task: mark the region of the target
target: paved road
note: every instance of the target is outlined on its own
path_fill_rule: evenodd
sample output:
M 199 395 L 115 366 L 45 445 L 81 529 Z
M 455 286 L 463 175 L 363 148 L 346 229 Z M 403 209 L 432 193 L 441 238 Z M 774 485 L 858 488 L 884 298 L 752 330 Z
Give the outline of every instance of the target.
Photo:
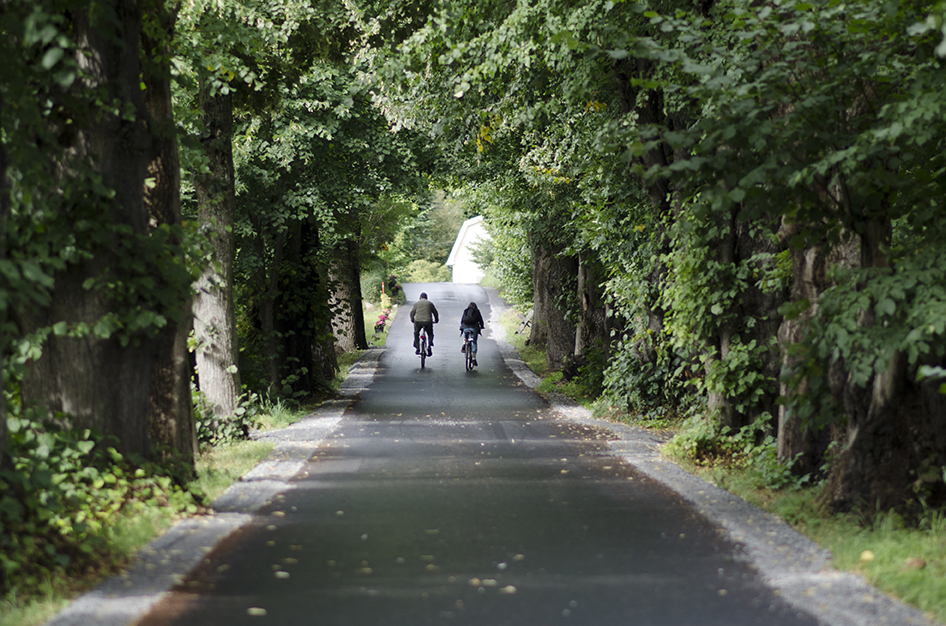
M 488 320 L 490 306 L 478 286 L 425 285 L 440 313 L 433 356 L 422 371 L 411 347 L 410 327 L 405 308 L 393 323 L 377 377 L 292 480 L 294 488 L 273 498 L 250 522 L 217 546 L 202 564 L 152 611 L 142 624 L 215 625 L 259 624 L 420 626 L 425 624 L 512 625 L 798 625 L 818 622 L 782 601 L 737 554 L 737 547 L 679 497 L 612 454 L 608 430 L 563 419 L 510 372 L 493 340 L 481 339 L 478 370 L 466 373 L 459 350 L 458 317 L 469 300 L 477 301 Z M 421 289 L 408 285 L 409 303 Z

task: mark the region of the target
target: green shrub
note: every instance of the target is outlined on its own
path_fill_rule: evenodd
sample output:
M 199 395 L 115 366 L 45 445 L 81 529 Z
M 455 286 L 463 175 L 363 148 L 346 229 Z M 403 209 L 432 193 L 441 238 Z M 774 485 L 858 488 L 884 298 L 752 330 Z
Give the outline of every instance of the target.
M 222 417 L 215 416 L 202 393 L 192 385 L 192 399 L 194 408 L 198 442 L 202 446 L 212 446 L 247 439 L 251 430 L 258 425 L 261 402 L 259 395 L 248 391 L 241 395 L 233 415 Z
M 125 514 L 146 507 L 157 507 L 174 512 L 196 513 L 198 505 L 193 496 L 182 488 L 186 478 L 186 468 L 172 463 L 163 468 L 139 458 L 123 456 L 97 433 L 89 429 L 69 430 L 59 422 L 15 415 L 8 418 L 7 462 L 0 475 L 0 595 L 15 588 L 20 595 L 30 595 L 47 579 L 54 576 L 80 576 L 84 571 L 84 562 L 102 560 L 101 552 L 116 520 Z
M 449 282 L 452 278 L 452 274 L 450 269 L 444 265 L 421 259 L 410 262 L 405 271 L 405 278 L 406 282 L 417 283 L 440 282 Z

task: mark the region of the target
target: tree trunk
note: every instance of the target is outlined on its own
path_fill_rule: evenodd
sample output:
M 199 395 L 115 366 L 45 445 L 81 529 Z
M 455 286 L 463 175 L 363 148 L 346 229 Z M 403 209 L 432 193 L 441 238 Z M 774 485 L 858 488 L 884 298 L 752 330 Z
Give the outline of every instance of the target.
M 232 143 L 233 113 L 231 95 L 221 93 L 211 94 L 209 85 L 205 81 L 200 88 L 200 101 L 205 127 L 204 149 L 209 161 L 210 173 L 196 181 L 200 219 L 203 229 L 211 234 L 212 260 L 198 282 L 194 305 L 194 331 L 198 342 L 197 363 L 200 388 L 217 417 L 231 416 L 237 407 L 240 391 L 240 377 L 237 367 L 238 351 L 233 294 L 234 237 L 232 231 L 236 213 Z
M 182 220 L 180 197 L 180 162 L 171 102 L 169 41 L 173 38 L 175 15 L 166 11 L 162 3 L 156 1 L 151 8 L 160 24 L 160 41 L 145 35 L 143 40 L 146 62 L 144 76 L 146 101 L 155 142 L 155 154 L 148 168 L 148 175 L 154 179 L 154 184 L 145 189 L 145 201 L 154 225 L 172 227 L 170 245 L 179 246 L 181 242 L 176 230 Z M 197 441 L 190 389 L 191 370 L 187 342 L 192 325 L 192 299 L 188 296 L 178 309 L 167 314 L 167 325 L 160 330 L 155 342 L 155 360 L 150 381 L 150 400 L 149 421 L 151 442 L 193 466 L 197 451 Z
M 723 319 L 717 324 L 711 347 L 713 352 L 706 361 L 706 371 L 708 379 L 712 369 L 721 365 L 729 356 L 735 330 L 731 319 L 740 315 L 731 311 L 724 311 Z M 732 397 L 728 395 L 725 390 L 708 388 L 707 403 L 709 413 L 717 418 L 722 427 L 737 430 L 745 423 L 743 416 L 737 415 Z M 725 222 L 718 225 L 723 233 L 718 239 L 709 244 L 708 248 L 713 249 L 715 243 L 716 261 L 723 267 L 731 267 L 736 261 L 736 240 L 734 215 L 730 214 Z
M 547 344 L 548 338 L 549 296 L 547 284 L 552 258 L 548 250 L 543 246 L 533 244 L 532 249 L 533 273 L 533 314 L 528 345 L 537 346 L 543 346 Z
M 327 281 L 317 262 L 319 245 L 317 227 L 314 220 L 294 223 L 275 237 L 272 259 L 256 273 L 254 292 L 259 294 L 258 317 L 255 321 L 261 333 L 261 348 L 270 394 L 290 393 L 307 396 L 328 386 L 338 369 L 332 335 Z M 255 223 L 257 232 L 257 255 L 266 253 L 260 234 L 262 225 Z
M 578 261 L 578 289 L 580 313 L 578 326 L 575 337 L 575 344 L 574 355 L 579 358 L 591 349 L 606 349 L 610 344 L 610 322 L 603 299 L 598 264 L 594 262 L 585 255 L 581 255 Z
M 938 390 L 939 384 L 935 381 L 917 382 L 917 366 L 910 367 L 904 355 L 895 349 L 885 371 L 875 375 L 865 389 L 848 381 L 843 390 L 845 421 L 844 447 L 830 473 L 820 501 L 834 511 L 858 509 L 867 512 L 894 510 L 908 517 L 919 515 L 928 508 L 937 508 L 946 503 L 946 485 L 943 480 L 942 467 L 946 466 L 946 402 Z M 860 238 L 860 262 L 862 267 L 886 267 L 885 251 L 889 245 L 891 226 L 889 220 L 871 220 L 865 223 Z M 872 314 L 866 314 L 862 324 L 873 324 Z
M 858 262 L 857 258 L 859 247 L 856 240 L 849 238 L 830 251 L 819 245 L 792 251 L 792 280 L 787 301 L 795 303 L 806 301 L 810 304 L 809 308 L 793 319 L 783 319 L 777 331 L 778 343 L 781 353 L 782 369 L 788 369 L 797 364 L 798 357 L 792 355 L 789 348 L 803 340 L 810 321 L 817 313 L 817 301 L 821 293 L 831 286 L 827 269 L 834 266 L 854 267 Z M 806 427 L 798 417 L 789 414 L 787 405 L 782 404 L 778 409 L 777 455 L 780 460 L 787 461 L 796 460 L 792 470 L 799 475 L 819 473 L 824 461 L 824 455 L 835 435 L 831 430 Z M 835 364 L 828 373 L 829 383 L 834 394 L 841 395 L 846 384 L 846 374 L 843 370 L 843 364 Z M 784 223 L 778 234 L 779 241 L 787 242 L 801 229 L 801 225 Z M 807 391 L 806 381 L 801 381 L 799 389 L 793 390 L 784 380 L 780 380 L 779 387 L 780 395 L 787 397 L 795 393 L 803 393 Z
M 255 236 L 253 241 L 259 261 L 258 268 L 256 272 L 254 293 L 258 294 L 258 317 L 256 322 L 260 335 L 260 349 L 263 359 L 267 388 L 270 394 L 280 394 L 282 385 L 282 355 L 279 349 L 276 315 L 280 273 L 287 234 L 284 230 L 273 238 L 271 257 L 268 253 L 263 224 L 254 214 L 249 217 L 254 226 Z
M 335 341 L 335 349 L 339 352 L 349 352 L 368 348 L 360 283 L 360 265 L 356 238 L 351 238 L 341 243 L 336 249 L 330 261 L 329 276 L 332 292 L 329 302 L 332 310 L 332 328 Z
M 6 231 L 10 213 L 9 193 L 7 177 L 8 160 L 5 143 L 0 140 L 0 262 L 7 260 L 7 235 Z M 4 381 L 3 372 L 7 370 L 8 356 L 8 348 L 10 341 L 7 331 L 7 322 L 9 318 L 7 305 L 0 307 L 0 393 L 5 394 L 7 390 Z M 7 421 L 5 396 L 0 396 L 0 470 L 4 465 L 4 452 L 7 440 Z M 2 114 L 4 103 L 3 94 L 0 90 L 0 114 Z
M 114 193 L 98 227 L 124 226 L 122 233 L 112 229 L 106 242 L 89 248 L 90 257 L 57 273 L 50 307 L 31 319 L 35 329 L 60 322 L 96 324 L 106 315 L 130 304 L 111 301 L 102 289 L 87 289 L 83 284 L 129 266 L 129 259 L 121 257 L 123 244 L 147 261 L 130 238 L 147 234 L 148 217 L 143 196 L 152 140 L 145 123 L 144 96 L 139 84 L 142 70 L 139 56 L 142 15 L 138 2 L 115 1 L 96 11 L 80 9 L 70 15 L 78 51 L 76 59 L 87 73 L 86 83 L 75 85 L 80 93 L 99 91 L 104 101 L 135 113 L 134 119 L 93 107 L 87 118 L 77 121 L 75 139 L 70 151 L 78 173 L 91 166 Z M 113 441 L 120 453 L 149 454 L 148 427 L 149 382 L 152 362 L 153 342 L 142 336 L 133 338 L 125 344 L 114 334 L 104 338 L 93 334 L 83 337 L 51 336 L 22 384 L 23 400 L 69 414 L 74 427 L 96 427 Z
M 577 291 L 577 283 L 578 265 L 575 259 L 561 254 L 561 248 L 552 252 L 546 284 L 548 295 L 547 319 L 548 329 L 546 360 L 549 368 L 557 370 L 563 368 L 568 358 L 574 354 L 576 327 L 568 318 L 567 303 Z

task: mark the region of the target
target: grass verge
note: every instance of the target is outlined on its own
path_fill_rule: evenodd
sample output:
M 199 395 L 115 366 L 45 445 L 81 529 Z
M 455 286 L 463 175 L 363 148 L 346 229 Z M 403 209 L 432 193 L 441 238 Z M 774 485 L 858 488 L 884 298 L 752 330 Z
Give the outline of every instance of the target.
M 525 364 L 536 374 L 544 378 L 551 374 L 546 362 L 546 354 L 544 349 L 538 349 L 527 344 L 530 332 L 528 328 L 524 329 L 522 333 L 517 334 L 518 329 L 522 323 L 522 316 L 513 309 L 508 309 L 500 315 L 499 322 L 505 333 L 505 340 L 514 347 Z
M 796 489 L 773 490 L 763 487 L 757 471 L 750 467 L 704 466 L 674 458 L 681 467 L 705 480 L 729 491 L 760 508 L 778 516 L 809 538 L 830 551 L 834 568 L 858 574 L 877 588 L 919 609 L 938 622 L 946 624 L 946 514 L 930 511 L 916 526 L 906 526 L 896 513 L 880 514 L 870 523 L 852 515 L 827 515 L 814 504 L 819 492 L 818 485 Z

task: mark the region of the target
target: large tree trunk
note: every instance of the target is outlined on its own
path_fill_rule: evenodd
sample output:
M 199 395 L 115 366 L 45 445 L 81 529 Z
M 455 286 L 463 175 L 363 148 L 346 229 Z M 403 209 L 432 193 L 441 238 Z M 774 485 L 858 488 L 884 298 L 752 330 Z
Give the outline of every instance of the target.
M 10 214 L 10 202 L 7 175 L 8 160 L 4 142 L 0 141 L 0 261 L 5 261 L 7 257 L 7 235 L 6 230 Z M 10 338 L 7 333 L 8 310 L 6 305 L 0 309 L 0 393 L 6 394 L 5 382 L 3 382 L 2 373 L 6 371 L 8 358 L 8 349 Z M 0 468 L 3 468 L 7 434 L 6 400 L 5 395 L 0 397 Z M 4 102 L 2 91 L 0 94 L 0 113 L 2 113 Z
M 792 319 L 782 319 L 777 334 L 783 369 L 789 369 L 797 364 L 799 356 L 793 356 L 790 347 L 801 342 L 805 337 L 809 323 L 818 312 L 817 302 L 819 297 L 831 284 L 828 273 L 829 267 L 840 266 L 852 267 L 856 265 L 859 247 L 856 240 L 850 238 L 831 250 L 818 245 L 792 251 L 792 280 L 787 301 L 795 303 L 806 301 L 810 304 L 809 308 Z M 783 404 L 778 407 L 777 434 L 777 455 L 780 460 L 789 462 L 794 460 L 793 471 L 799 475 L 809 474 L 818 475 L 824 462 L 824 455 L 835 436 L 834 429 L 821 429 L 805 425 L 799 417 L 789 413 L 789 407 Z M 834 364 L 828 373 L 829 383 L 834 393 L 840 396 L 846 383 L 846 374 L 843 370 L 843 364 Z M 786 380 L 782 379 L 779 384 L 780 395 L 788 397 L 795 393 L 807 393 L 807 381 L 801 380 L 797 389 L 793 389 Z M 785 243 L 803 228 L 798 224 L 783 223 L 778 236 Z
M 351 238 L 341 243 L 336 249 L 330 261 L 329 276 L 332 292 L 329 302 L 332 309 L 332 326 L 336 351 L 347 352 L 368 349 L 360 283 L 360 266 L 357 239 Z
M 723 320 L 717 324 L 713 338 L 712 353 L 706 360 L 706 371 L 708 379 L 712 369 L 721 365 L 729 356 L 734 335 L 736 331 L 732 321 L 732 317 L 739 317 L 739 312 L 725 311 Z M 737 430 L 744 425 L 745 419 L 736 412 L 732 397 L 723 389 L 708 389 L 707 401 L 708 409 L 718 420 L 721 426 L 731 429 Z M 736 239 L 734 215 L 729 214 L 725 224 L 719 224 L 722 235 L 707 247 L 716 251 L 716 262 L 727 268 L 736 262 Z
M 307 287 L 302 290 L 296 289 L 284 292 L 281 296 L 285 305 L 279 308 L 283 312 L 280 321 L 285 339 L 284 351 L 287 356 L 287 374 L 297 378 L 293 388 L 294 392 L 308 395 L 327 390 L 338 370 L 334 341 L 331 331 L 332 312 L 328 304 L 330 295 L 326 273 L 317 261 L 320 242 L 316 219 L 310 219 L 303 223 L 292 243 L 291 258 L 294 264 L 294 277 Z M 359 287 L 359 312 L 360 308 L 360 291 Z
M 547 285 L 552 256 L 544 246 L 532 244 L 533 274 L 533 313 L 529 338 L 527 344 L 534 346 L 545 346 L 548 340 L 549 294 Z
M 551 251 L 551 257 L 546 285 L 548 293 L 547 323 L 548 327 L 548 334 L 546 348 L 546 361 L 549 368 L 557 370 L 563 368 L 567 359 L 574 354 L 576 330 L 575 324 L 568 320 L 566 302 L 573 298 L 577 290 L 578 263 L 574 258 L 562 255 L 561 248 Z
M 151 8 L 161 30 L 156 33 L 162 39 L 153 39 L 146 34 L 143 39 L 145 54 L 150 63 L 146 63 L 144 77 L 146 98 L 155 144 L 155 154 L 148 169 L 148 175 L 155 180 L 145 191 L 145 200 L 154 226 L 171 226 L 171 245 L 177 246 L 181 244 L 177 228 L 182 221 L 180 197 L 180 161 L 171 101 L 171 86 L 169 42 L 173 38 L 175 14 L 166 11 L 162 2 L 152 2 Z M 149 420 L 151 441 L 158 447 L 193 465 L 197 451 L 197 441 L 190 389 L 191 370 L 187 341 L 192 325 L 192 301 L 189 295 L 176 311 L 168 312 L 166 326 L 161 329 L 155 341 L 155 360 L 150 382 L 150 401 Z
M 231 95 L 219 93 L 212 94 L 206 81 L 200 88 L 200 101 L 205 127 L 204 149 L 209 161 L 210 173 L 196 181 L 201 226 L 212 235 L 213 259 L 198 282 L 194 306 L 194 329 L 198 345 L 197 360 L 199 387 L 217 417 L 226 417 L 233 414 L 237 406 L 240 392 L 240 378 L 238 368 L 238 341 L 236 330 L 233 292 L 234 237 L 232 231 L 236 213 L 232 148 L 233 113 Z
M 946 402 L 938 391 L 938 381 L 917 382 L 917 365 L 910 367 L 905 356 L 896 349 L 890 358 L 885 371 L 875 375 L 865 389 L 854 384 L 849 379 L 843 389 L 845 421 L 844 448 L 833 466 L 820 501 L 834 511 L 860 509 L 867 512 L 895 510 L 907 516 L 919 515 L 928 507 L 936 508 L 946 503 L 946 488 L 942 476 L 942 467 L 946 466 Z M 861 267 L 887 267 L 885 252 L 889 247 L 891 228 L 889 220 L 870 220 L 865 223 L 859 236 Z M 862 323 L 868 325 L 875 323 L 871 313 L 865 313 Z
M 607 349 L 610 344 L 610 322 L 603 296 L 598 264 L 588 257 L 583 255 L 578 258 L 578 291 L 580 316 L 575 338 L 574 356 L 580 357 L 592 349 Z
M 249 217 L 254 226 L 255 235 L 253 242 L 258 260 L 258 267 L 254 277 L 255 286 L 253 291 L 257 294 L 257 307 L 255 323 L 260 337 L 260 348 L 267 387 L 270 394 L 278 395 L 281 391 L 282 354 L 279 349 L 276 314 L 280 274 L 280 268 L 283 262 L 283 254 L 288 234 L 285 230 L 277 234 L 273 239 L 270 255 L 265 235 L 265 226 L 254 214 Z
M 793 366 L 798 359 L 790 354 L 789 347 L 802 342 L 808 322 L 816 312 L 817 297 L 826 287 L 826 261 L 824 252 L 819 246 L 792 251 L 793 272 L 790 293 L 790 302 L 808 301 L 811 308 L 792 319 L 784 318 L 778 330 L 778 340 L 785 369 Z M 802 475 L 817 471 L 821 464 L 825 446 L 822 441 L 825 434 L 811 428 L 806 428 L 799 417 L 789 414 L 787 405 L 782 404 L 778 409 L 777 455 L 783 461 L 795 461 L 795 471 Z M 801 382 L 802 387 L 794 391 L 784 379 L 778 384 L 782 396 L 805 392 L 805 382 Z M 798 229 L 784 226 L 780 237 L 786 240 Z
M 116 0 L 94 10 L 87 7 L 70 14 L 77 45 L 77 60 L 86 70 L 87 81 L 75 87 L 87 94 L 99 89 L 109 109 L 92 109 L 86 118 L 75 124 L 77 131 L 70 151 L 80 173 L 91 165 L 114 195 L 99 227 L 123 226 L 122 233 L 112 229 L 107 242 L 92 245 L 91 257 L 56 274 L 52 302 L 44 313 L 31 319 L 37 328 L 61 322 L 95 324 L 105 316 L 129 304 L 110 301 L 102 290 L 85 288 L 84 284 L 130 265 L 122 255 L 122 245 L 129 245 L 124 255 L 140 253 L 130 238 L 146 234 L 148 218 L 143 196 L 152 140 L 144 121 L 146 114 L 140 80 L 142 70 L 139 57 L 142 16 L 138 2 Z M 149 384 L 153 350 L 152 341 L 140 336 L 124 344 L 115 334 L 103 339 L 93 334 L 83 337 L 51 336 L 23 384 L 23 399 L 69 415 L 75 427 L 94 427 L 113 438 L 120 453 L 149 454 L 148 423 Z M 135 112 L 134 119 L 112 114 L 111 106 Z
M 279 394 L 288 392 L 306 396 L 325 388 L 338 369 L 331 331 L 331 317 L 328 305 L 329 295 L 326 279 L 316 261 L 319 245 L 317 227 L 313 220 L 294 224 L 275 238 L 272 259 L 257 273 L 255 292 L 260 294 L 257 324 L 261 335 L 261 347 L 270 393 Z M 264 254 L 262 238 L 257 234 L 258 254 Z M 293 285 L 288 290 L 280 287 L 285 284 Z

